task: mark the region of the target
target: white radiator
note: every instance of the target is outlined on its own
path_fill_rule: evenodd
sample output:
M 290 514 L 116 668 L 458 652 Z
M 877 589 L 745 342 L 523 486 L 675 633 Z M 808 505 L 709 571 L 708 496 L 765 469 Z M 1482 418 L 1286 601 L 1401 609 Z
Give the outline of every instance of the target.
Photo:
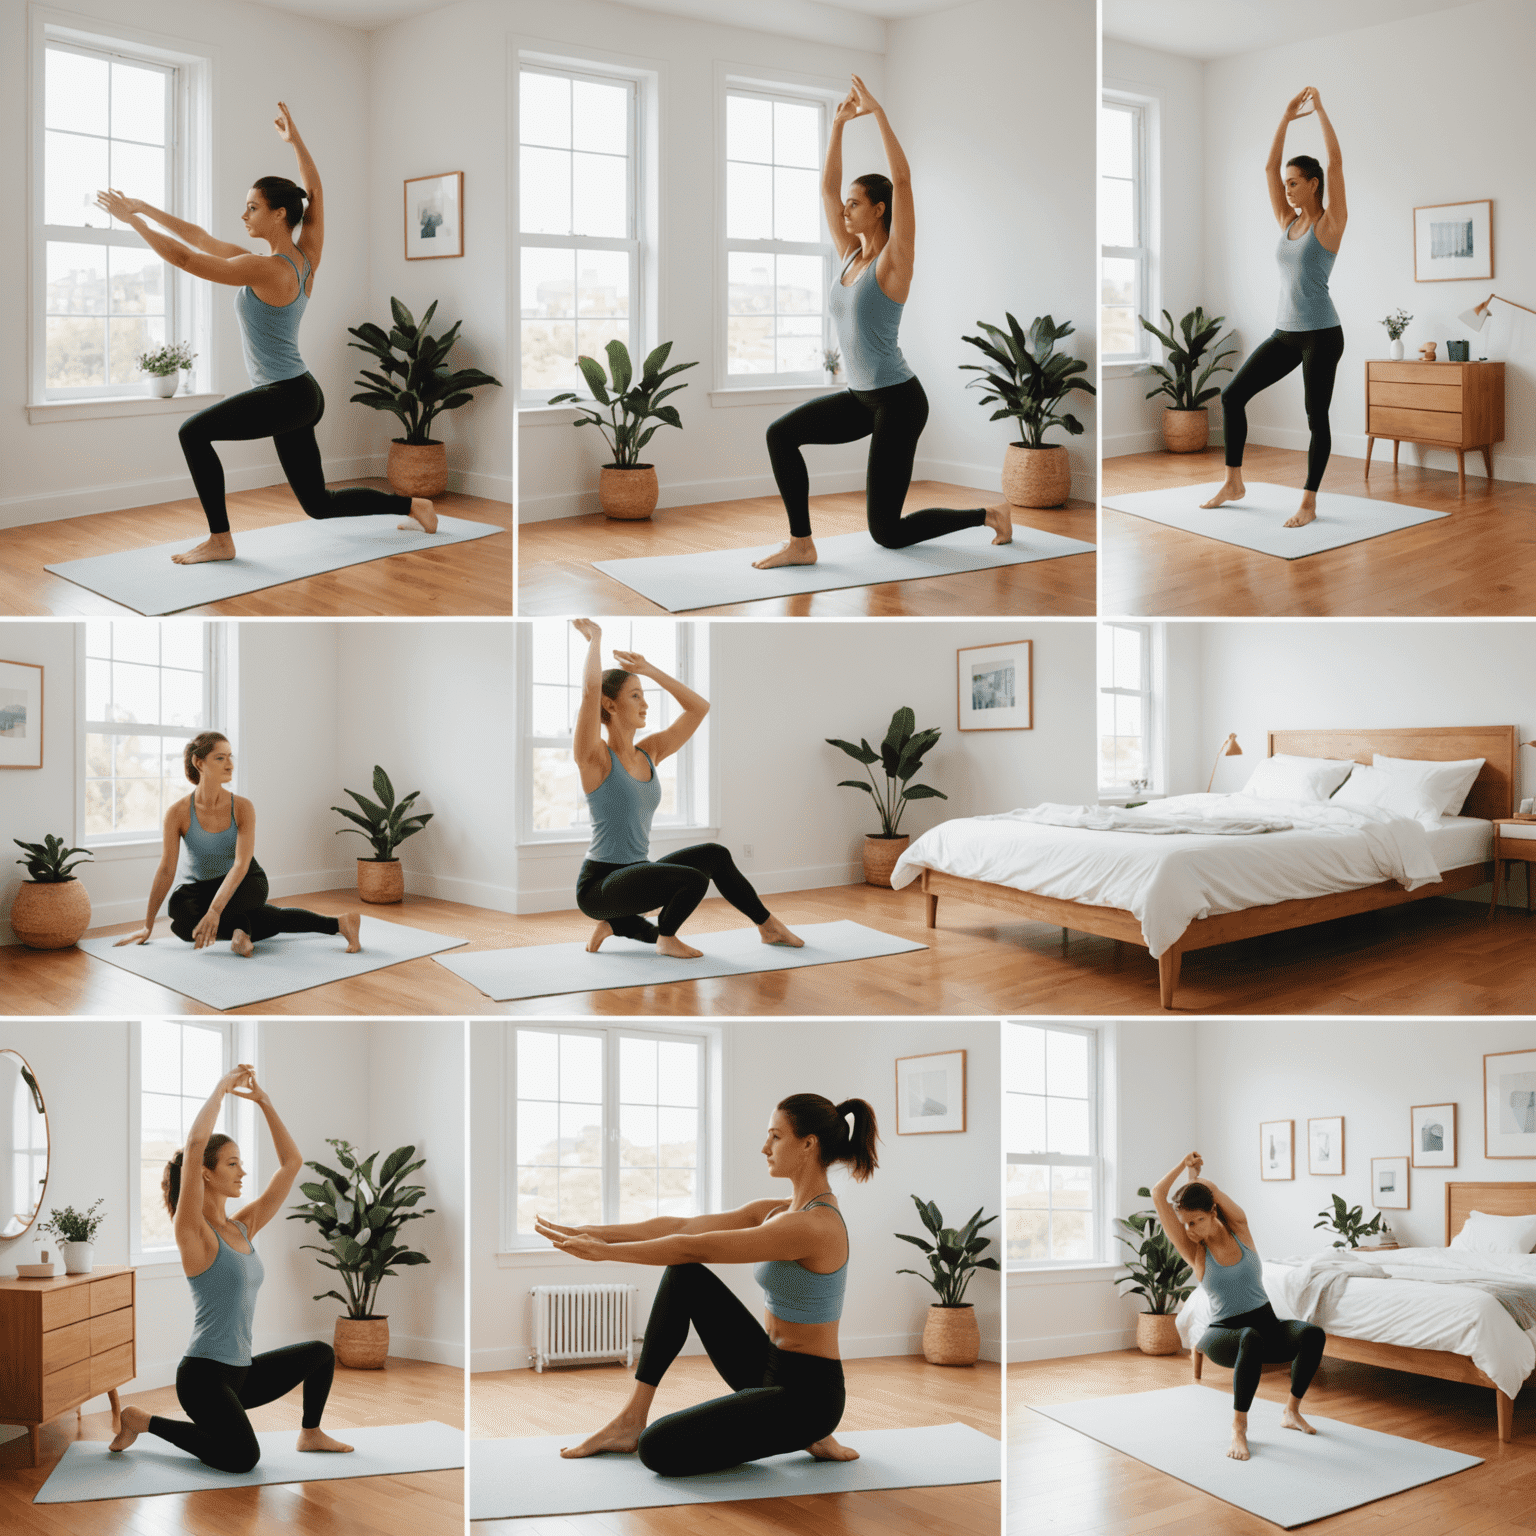
M 638 1287 L 631 1286 L 594 1284 L 588 1285 L 534 1287 L 531 1291 L 533 1310 L 533 1358 L 536 1370 L 542 1372 L 546 1364 L 574 1363 L 622 1357 L 627 1367 L 632 1364 L 635 1309 Z

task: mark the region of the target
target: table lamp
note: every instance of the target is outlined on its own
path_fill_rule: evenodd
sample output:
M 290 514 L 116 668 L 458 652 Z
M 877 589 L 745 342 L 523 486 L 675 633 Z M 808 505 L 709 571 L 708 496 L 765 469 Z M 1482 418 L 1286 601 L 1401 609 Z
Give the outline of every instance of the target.
M 1496 297 L 1502 302 L 1536 315 L 1536 310 L 1494 294 L 1490 294 L 1489 298 L 1481 304 L 1458 315 L 1458 320 L 1473 331 L 1482 332 L 1485 328 L 1491 314 L 1489 307 Z M 1478 360 L 1487 360 L 1485 356 Z
M 1230 733 L 1219 750 L 1215 760 L 1207 792 L 1209 794 L 1214 783 L 1214 775 L 1222 757 L 1229 757 L 1243 755 L 1234 733 Z

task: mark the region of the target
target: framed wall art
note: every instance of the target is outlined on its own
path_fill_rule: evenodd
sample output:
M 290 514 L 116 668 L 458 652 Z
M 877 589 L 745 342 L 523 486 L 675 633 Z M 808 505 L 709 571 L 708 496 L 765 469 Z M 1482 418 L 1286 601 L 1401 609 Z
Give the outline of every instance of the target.
M 41 769 L 43 758 L 43 666 L 19 662 L 0 661 L 0 768 Z
M 1536 1050 L 1484 1054 L 1484 1103 L 1485 1157 L 1491 1159 L 1536 1158 Z
M 1308 1163 L 1309 1175 L 1341 1177 L 1345 1172 L 1344 1116 L 1308 1119 Z
M 1416 282 L 1491 280 L 1494 271 L 1491 224 L 1491 200 L 1423 206 L 1414 208 L 1414 266 Z
M 1032 729 L 1032 640 L 1023 640 L 957 649 L 957 721 L 959 731 Z
M 1371 1159 L 1372 1204 L 1379 1210 L 1408 1209 L 1410 1205 L 1409 1172 L 1410 1159 L 1406 1156 L 1375 1158 Z
M 463 205 L 463 172 L 450 172 L 404 180 L 404 253 L 407 260 L 436 259 L 464 256 Z
M 966 1128 L 966 1051 L 962 1050 L 898 1058 L 896 1062 L 897 1135 L 965 1132 Z
M 1421 1168 L 1457 1168 L 1457 1106 L 1454 1102 L 1411 1107 L 1411 1166 Z
M 1294 1120 L 1276 1120 L 1261 1123 L 1261 1179 L 1268 1181 L 1284 1181 L 1294 1179 Z

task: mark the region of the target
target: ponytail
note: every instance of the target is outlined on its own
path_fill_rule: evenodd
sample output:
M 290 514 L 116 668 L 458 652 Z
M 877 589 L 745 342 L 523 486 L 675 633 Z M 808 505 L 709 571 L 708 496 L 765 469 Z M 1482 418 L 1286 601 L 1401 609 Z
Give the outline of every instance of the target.
M 796 1137 L 817 1137 L 820 1161 L 823 1166 L 847 1162 L 854 1180 L 866 1181 L 878 1166 L 876 1148 L 878 1133 L 875 1111 L 866 1100 L 855 1098 L 836 1104 L 818 1094 L 795 1094 L 780 1102 L 778 1109 L 785 1114 Z
M 178 1149 L 164 1167 L 161 1183 L 162 1198 L 168 1212 L 174 1217 L 179 1200 L 184 1162 L 184 1149 Z M 207 1141 L 202 1160 L 202 1166 L 210 1170 L 216 1167 L 218 1155 L 223 1146 L 232 1142 L 233 1138 L 223 1133 L 214 1133 Z

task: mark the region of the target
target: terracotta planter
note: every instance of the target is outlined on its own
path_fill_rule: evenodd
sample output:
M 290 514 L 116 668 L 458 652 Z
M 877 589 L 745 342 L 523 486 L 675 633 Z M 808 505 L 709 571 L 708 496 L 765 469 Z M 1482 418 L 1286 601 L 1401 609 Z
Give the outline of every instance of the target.
M 1006 449 L 1002 477 L 1002 487 L 1005 498 L 1013 506 L 1024 508 L 1062 507 L 1071 493 L 1071 465 L 1067 450 L 1061 444 L 1032 449 L 1019 443 L 1010 443 Z
M 601 509 L 608 518 L 618 520 L 644 520 L 650 517 L 659 499 L 659 484 L 653 464 L 644 464 L 622 469 L 612 464 L 601 466 L 599 496 Z
M 1177 1331 L 1176 1315 L 1171 1314 L 1154 1314 L 1142 1312 L 1137 1317 L 1137 1346 L 1141 1352 L 1150 1355 L 1167 1355 L 1180 1352 L 1183 1347 Z
M 406 443 L 402 440 L 392 440 L 389 448 L 386 473 L 390 486 L 399 496 L 437 498 L 447 491 L 447 469 L 446 444 L 438 441 L 418 445 Z
M 337 1364 L 353 1369 L 380 1369 L 384 1367 L 388 1353 L 389 1341 L 389 1329 L 387 1315 L 363 1319 L 341 1317 L 336 1320 L 333 1343 Z
M 957 1307 L 930 1305 L 923 1333 L 923 1352 L 928 1362 L 938 1365 L 953 1366 L 972 1366 L 979 1357 L 979 1329 L 972 1304 L 963 1304 Z
M 1186 453 L 1202 451 L 1207 447 L 1209 439 L 1209 415 L 1205 406 L 1193 409 L 1165 408 L 1163 412 L 1163 435 L 1167 452 Z
M 20 886 L 11 908 L 9 920 L 16 937 L 22 944 L 35 949 L 59 949 L 74 946 L 90 924 L 91 902 L 83 884 L 76 876 L 61 882 L 42 882 L 24 881 Z
M 865 883 L 879 887 L 892 888 L 891 875 L 895 865 L 910 842 L 910 834 L 903 834 L 893 838 L 880 835 L 866 835 L 863 850 L 863 862 Z
M 357 883 L 359 895 L 364 902 L 374 904 L 390 904 L 402 902 L 404 895 L 403 867 L 398 859 L 384 860 L 357 859 Z

